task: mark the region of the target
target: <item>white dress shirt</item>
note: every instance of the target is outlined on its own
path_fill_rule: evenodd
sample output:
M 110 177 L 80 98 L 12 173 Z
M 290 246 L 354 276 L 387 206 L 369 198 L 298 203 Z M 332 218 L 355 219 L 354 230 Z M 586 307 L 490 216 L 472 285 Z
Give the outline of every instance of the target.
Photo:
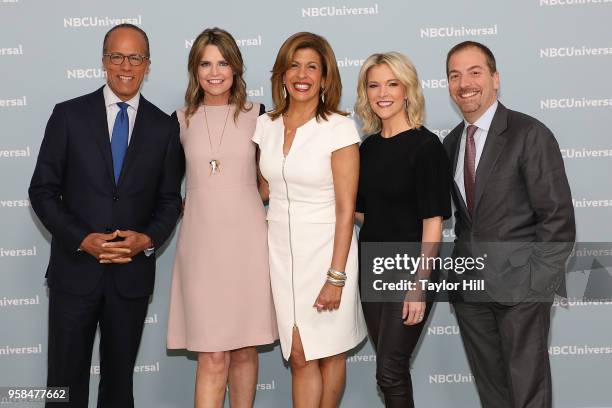
M 496 100 L 473 125 L 478 127 L 474 135 L 475 146 L 476 150 L 475 163 L 475 169 L 476 171 L 482 154 L 491 123 L 498 105 Z M 464 127 L 461 138 L 456 168 L 454 176 L 454 180 L 458 187 L 464 202 L 466 202 L 464 176 L 464 162 L 467 126 L 472 125 L 464 120 Z
M 109 138 L 112 139 L 112 135 L 114 124 L 117 114 L 121 110 L 116 103 L 123 102 L 118 96 L 117 97 L 107 84 L 103 89 L 103 93 L 106 109 L 109 134 Z M 129 122 L 128 145 L 130 141 L 133 129 L 140 99 L 140 91 L 132 99 L 125 101 L 129 106 L 127 111 Z

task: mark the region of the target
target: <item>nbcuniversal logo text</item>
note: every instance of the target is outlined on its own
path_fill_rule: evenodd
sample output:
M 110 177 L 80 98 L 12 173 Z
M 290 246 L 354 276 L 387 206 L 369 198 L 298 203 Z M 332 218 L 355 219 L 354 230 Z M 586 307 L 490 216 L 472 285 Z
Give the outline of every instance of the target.
M 459 335 L 459 327 L 456 325 L 448 325 L 446 326 L 429 326 L 427 330 L 427 335 L 438 335 L 446 336 Z
M 466 374 L 460 373 L 450 373 L 446 374 L 433 374 L 429 375 L 429 384 L 446 384 L 457 383 L 455 384 L 464 383 L 470 383 L 474 382 L 474 376 L 470 373 Z
M 18 298 L 10 298 L 4 297 L 0 299 L 0 307 L 24 306 L 40 305 L 40 295 L 36 295 L 34 297 Z
M 142 23 L 142 15 L 138 15 L 134 17 L 125 17 L 115 18 L 107 16 L 101 17 L 94 16 L 74 17 L 67 17 L 63 19 L 63 28 L 79 28 L 102 27 L 112 27 L 120 24 L 127 23 L 140 26 Z
M 540 109 L 571 109 L 594 108 L 601 108 L 612 107 L 612 98 L 601 98 L 597 99 L 584 97 L 580 98 L 569 97 L 567 98 L 544 99 L 540 101 Z
M 612 305 L 612 300 L 607 299 L 599 300 L 583 300 L 582 298 L 578 299 L 575 298 L 571 299 L 560 298 L 556 298 L 553 302 L 553 306 L 567 308 L 567 307 L 586 306 L 608 306 Z M 611 254 L 607 254 L 604 256 L 610 256 Z
M 612 346 L 600 346 L 578 345 L 566 345 L 564 346 L 551 346 L 548 351 L 550 355 L 556 356 L 557 355 L 591 355 L 612 354 Z
M 588 149 L 584 148 L 580 149 L 570 148 L 563 148 L 565 149 L 560 149 L 562 158 L 566 159 L 599 158 L 605 158 L 612 157 L 612 149 Z
M 248 89 L 247 92 L 247 96 L 250 97 L 263 97 L 264 95 L 264 90 L 263 86 L 258 87 L 260 88 Z
M 584 208 L 607 207 L 612 207 L 612 199 L 588 199 L 584 198 L 580 199 L 576 199 L 572 198 L 572 201 L 574 208 Z
M 301 10 L 301 18 L 348 16 L 371 15 L 375 15 L 379 14 L 379 7 L 377 3 L 366 7 L 347 7 L 346 5 L 340 6 L 326 6 L 303 8 Z
M 539 52 L 540 58 L 560 58 L 571 57 L 594 56 L 608 56 L 612 55 L 612 47 L 599 48 L 583 46 L 581 47 L 570 46 L 566 47 L 557 47 L 541 48 Z
M 447 88 L 448 86 L 448 81 L 445 77 L 441 79 L 433 79 L 421 80 L 422 88 L 425 89 L 440 89 Z
M 150 374 L 160 372 L 160 365 L 159 361 L 155 361 L 154 363 L 137 365 L 134 368 L 134 373 L 139 374 Z M 90 375 L 100 375 L 100 365 L 92 365 L 90 368 Z
M 0 159 L 7 158 L 14 158 L 31 157 L 31 151 L 30 146 L 25 146 L 24 148 L 18 149 L 14 149 L 0 150 Z
M 561 6 L 582 5 L 591 5 L 605 3 L 612 3 L 612 0 L 540 0 L 539 4 L 541 7 L 546 6 Z
M 0 247 L 0 258 L 9 257 L 26 257 L 37 256 L 37 246 L 33 246 L 29 248 L 6 248 Z
M 372 362 L 376 362 L 376 356 L 375 354 L 371 354 L 365 355 L 356 354 L 352 356 L 346 358 L 347 363 L 357 363 Z
M 27 100 L 26 96 L 22 96 L 20 97 L 10 98 L 6 98 L 0 99 L 0 108 L 24 107 L 27 106 Z
M 23 46 L 24 45 L 20 44 L 14 47 L 6 47 L 0 48 L 0 56 L 10 56 L 23 55 Z
M 30 207 L 30 202 L 28 199 L 8 200 L 4 199 L 0 199 L 0 208 L 7 208 Z
M 264 383 L 258 383 L 256 386 L 256 390 L 259 391 L 271 391 L 276 390 L 276 385 L 275 380 L 270 381 L 272 382 Z
M 0 346 L 0 356 L 20 355 L 27 354 L 42 354 L 42 343 L 37 345 L 21 346 L 10 346 L 8 345 Z
M 355 67 L 357 68 L 362 66 L 365 61 L 365 59 L 357 59 L 345 57 L 341 59 L 337 59 L 337 64 L 339 68 L 348 68 Z
M 102 68 L 75 68 L 71 69 L 66 69 L 66 79 L 78 79 L 76 80 L 85 79 L 102 79 L 106 78 L 106 71 Z
M 420 28 L 420 38 L 436 38 L 455 37 L 478 36 L 491 36 L 498 35 L 498 25 L 496 24 L 492 26 L 482 27 L 467 27 L 463 26 L 459 27 L 450 26 L 444 27 L 438 27 Z

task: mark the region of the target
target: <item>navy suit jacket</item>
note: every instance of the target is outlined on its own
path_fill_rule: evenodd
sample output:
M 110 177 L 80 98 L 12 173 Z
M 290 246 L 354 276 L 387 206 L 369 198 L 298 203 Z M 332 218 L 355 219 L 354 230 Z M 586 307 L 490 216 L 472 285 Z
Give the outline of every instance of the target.
M 46 275 L 49 288 L 75 294 L 86 294 L 93 291 L 105 271 L 113 274 L 118 291 L 125 297 L 140 297 L 152 294 L 155 277 L 155 256 L 147 257 L 141 252 L 129 264 L 101 264 L 91 255 L 77 250 L 85 237 L 91 232 L 111 232 L 117 229 L 138 231 L 147 234 L 158 248 L 167 240 L 174 228 L 181 211 L 182 202 L 180 188 L 184 170 L 184 154 L 180 143 L 178 121 L 166 114 L 141 96 L 135 122 L 118 183 L 114 181 L 112 157 L 104 97 L 101 88 L 94 92 L 56 105 L 47 125 L 29 190 L 30 201 L 35 212 L 52 236 L 50 258 Z

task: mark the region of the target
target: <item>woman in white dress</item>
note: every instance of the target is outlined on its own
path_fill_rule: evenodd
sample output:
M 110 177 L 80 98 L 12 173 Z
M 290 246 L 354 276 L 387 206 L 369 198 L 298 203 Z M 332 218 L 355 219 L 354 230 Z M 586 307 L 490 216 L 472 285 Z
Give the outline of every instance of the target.
M 341 82 L 334 54 L 325 38 L 311 33 L 297 33 L 286 40 L 279 51 L 272 72 L 272 93 L 275 110 L 259 117 L 253 140 L 259 145 L 262 196 L 269 196 L 269 209 L 267 215 L 271 281 L 283 356 L 291 363 L 294 407 L 337 407 L 345 381 L 345 352 L 357 346 L 367 335 L 358 293 L 358 269 L 357 244 L 353 222 L 359 169 L 358 134 L 354 122 L 338 109 L 341 93 Z

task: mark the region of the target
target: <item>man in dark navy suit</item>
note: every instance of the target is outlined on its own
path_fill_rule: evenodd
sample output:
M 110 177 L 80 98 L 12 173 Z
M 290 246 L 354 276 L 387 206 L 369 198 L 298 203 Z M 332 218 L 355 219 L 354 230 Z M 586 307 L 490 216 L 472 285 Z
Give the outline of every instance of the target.
M 184 157 L 179 138 L 178 123 L 140 95 L 140 86 L 150 67 L 148 39 L 144 31 L 134 25 L 122 24 L 111 29 L 104 38 L 102 62 L 107 74 L 107 84 L 94 92 L 56 105 L 48 122 L 29 190 L 32 207 L 52 236 L 50 259 L 46 275 L 49 290 L 48 386 L 70 386 L 70 403 L 56 404 L 63 407 L 87 407 L 91 356 L 96 329 L 100 326 L 100 381 L 98 399 L 98 407 L 133 407 L 133 371 L 149 299 L 154 287 L 155 261 L 154 248 L 162 245 L 171 234 L 181 211 L 180 186 L 184 170 Z

